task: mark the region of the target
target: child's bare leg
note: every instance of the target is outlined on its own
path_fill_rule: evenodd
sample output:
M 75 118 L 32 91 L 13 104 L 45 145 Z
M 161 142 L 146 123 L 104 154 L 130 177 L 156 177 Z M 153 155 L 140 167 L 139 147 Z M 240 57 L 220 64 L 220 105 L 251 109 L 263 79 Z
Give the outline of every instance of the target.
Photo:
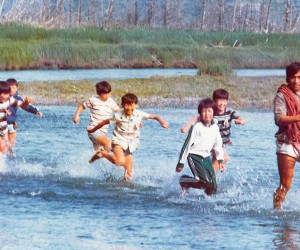
M 15 144 L 16 138 L 16 133 L 8 133 L 8 140 L 10 144 L 11 147 L 13 148 Z
M 6 135 L 4 136 L 0 136 L 0 153 L 7 153 L 8 149 L 8 136 Z
M 125 156 L 125 161 L 124 170 L 125 168 L 124 176 L 124 180 L 126 181 L 130 181 L 132 177 L 132 172 L 133 158 L 132 154 L 129 154 Z
M 280 185 L 277 189 L 274 194 L 274 199 L 273 201 L 274 209 L 281 209 L 282 203 L 284 202 L 286 195 L 290 188 L 292 184 L 294 173 L 294 169 L 296 161 L 296 159 L 288 155 L 278 153 L 277 156 L 278 168 L 280 179 Z
M 99 135 L 101 136 L 97 137 L 96 141 L 98 145 L 102 146 L 104 149 L 105 150 L 109 152 L 111 151 L 111 142 L 109 138 L 104 135 Z

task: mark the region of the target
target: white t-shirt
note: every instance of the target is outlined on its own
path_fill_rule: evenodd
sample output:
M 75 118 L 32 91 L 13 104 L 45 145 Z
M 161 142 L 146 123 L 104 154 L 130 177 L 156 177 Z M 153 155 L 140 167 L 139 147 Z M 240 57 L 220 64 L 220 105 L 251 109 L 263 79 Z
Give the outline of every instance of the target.
M 83 103 L 84 107 L 90 109 L 90 120 L 88 128 L 89 127 L 93 127 L 100 123 L 101 122 L 106 119 L 111 118 L 113 112 L 115 112 L 119 110 L 119 108 L 115 101 L 110 97 L 109 97 L 107 101 L 103 101 L 97 96 L 98 97 L 93 97 L 91 98 L 87 101 Z M 108 125 L 104 125 L 100 130 L 105 133 L 107 133 L 108 127 Z

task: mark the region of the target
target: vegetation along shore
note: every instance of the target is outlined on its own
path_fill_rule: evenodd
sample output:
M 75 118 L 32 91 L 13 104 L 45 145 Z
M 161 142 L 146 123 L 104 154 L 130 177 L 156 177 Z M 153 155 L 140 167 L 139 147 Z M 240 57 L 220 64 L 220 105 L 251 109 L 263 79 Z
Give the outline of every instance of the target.
M 232 76 L 232 68 L 284 68 L 292 61 L 297 61 L 300 57 L 300 34 L 261 34 L 246 32 L 202 32 L 190 30 L 160 30 L 140 28 L 126 30 L 118 29 L 105 30 L 98 28 L 46 29 L 19 24 L 1 24 L 0 29 L 0 70 L 35 69 L 66 69 L 89 68 L 199 68 L 199 75 L 167 78 L 154 77 L 149 79 L 143 79 L 111 81 L 113 89 L 113 97 L 117 99 L 127 91 L 131 91 L 139 95 L 141 106 L 181 107 L 195 107 L 200 98 L 207 97 L 217 88 L 226 88 L 230 94 L 230 100 L 235 107 L 246 108 L 271 108 L 274 94 L 278 86 L 286 81 L 282 78 L 245 78 Z M 88 81 L 72 81 L 50 82 L 46 79 L 42 82 L 33 82 L 21 84 L 20 90 L 23 95 L 31 95 L 37 105 L 74 105 L 94 94 L 94 82 Z
M 197 76 L 186 76 L 166 78 L 158 77 L 154 77 L 146 79 L 113 80 L 109 81 L 112 86 L 112 95 L 115 100 L 119 102 L 122 95 L 126 92 L 133 92 L 139 96 L 140 106 L 145 107 L 172 107 L 193 108 L 197 106 L 200 98 L 211 97 L 211 95 L 216 88 L 224 88 L 228 90 L 230 94 L 230 102 L 234 107 L 244 109 L 271 109 L 273 104 L 273 99 L 278 86 L 285 82 L 285 78 L 281 77 L 246 78 L 231 76 L 217 76 L 199 75 Z M 33 98 L 35 105 L 76 105 L 82 101 L 95 94 L 95 83 L 91 81 L 67 81 L 49 82 L 45 81 L 43 82 L 35 82 L 21 83 L 19 89 L 23 96 L 29 95 Z
M 300 34 L 262 34 L 246 32 L 201 32 L 193 30 L 160 30 L 140 28 L 124 30 L 120 29 L 114 29 L 104 30 L 100 28 L 87 27 L 68 29 L 47 29 L 19 24 L 1 24 L 0 29 L 0 70 L 27 69 L 106 68 L 147 68 L 151 67 L 176 68 L 198 68 L 203 72 L 215 65 L 229 70 L 233 68 L 283 68 L 292 61 L 296 61 L 300 56 Z

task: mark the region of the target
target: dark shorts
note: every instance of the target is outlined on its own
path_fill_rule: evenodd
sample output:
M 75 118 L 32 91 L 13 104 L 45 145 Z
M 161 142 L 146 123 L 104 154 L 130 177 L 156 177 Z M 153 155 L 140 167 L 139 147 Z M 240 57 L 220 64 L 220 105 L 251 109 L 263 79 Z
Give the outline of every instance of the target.
M 213 169 L 211 158 L 209 157 L 204 158 L 199 155 L 191 154 L 189 154 L 187 158 L 190 168 L 194 176 L 195 177 L 186 176 L 188 175 L 183 175 L 180 179 L 180 185 L 184 188 L 193 188 L 204 189 L 206 194 L 210 195 L 216 193 L 217 189 L 216 178 L 215 173 Z
M 123 151 L 125 156 L 130 155 L 132 155 L 132 152 L 130 152 L 129 147 L 125 150 L 123 148 Z M 114 148 L 116 146 L 121 146 L 117 144 L 112 144 L 112 148 Z

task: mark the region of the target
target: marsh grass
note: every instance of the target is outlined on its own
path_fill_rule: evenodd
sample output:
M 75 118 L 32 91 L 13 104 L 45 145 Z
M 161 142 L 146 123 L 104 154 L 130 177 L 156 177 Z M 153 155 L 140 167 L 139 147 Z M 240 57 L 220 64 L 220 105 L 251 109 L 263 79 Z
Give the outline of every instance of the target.
M 216 61 L 226 62 L 229 67 L 236 68 L 273 68 L 283 67 L 292 61 L 298 60 L 300 53 L 300 34 L 257 34 L 241 32 L 200 32 L 185 30 L 150 30 L 144 29 L 122 30 L 103 30 L 95 28 L 60 29 L 43 29 L 24 25 L 13 24 L 9 25 L 0 25 L 0 69 L 58 68 L 105 68 L 120 67 L 124 68 L 151 67 L 195 67 L 202 68 Z
M 155 77 L 148 79 L 118 80 L 109 81 L 112 86 L 112 97 L 119 102 L 122 95 L 128 92 L 134 92 L 139 98 L 139 104 L 143 107 L 197 107 L 199 100 L 203 98 L 211 97 L 214 90 L 218 88 L 224 88 L 229 91 L 230 95 L 229 99 L 231 104 L 235 107 L 249 109 L 257 108 L 270 109 L 272 106 L 273 99 L 278 87 L 285 82 L 285 78 L 245 78 L 230 76 L 226 77 L 201 75 L 203 76 L 186 76 L 167 78 Z M 24 96 L 28 95 L 33 97 L 34 103 L 38 105 L 72 105 L 76 106 L 81 102 L 95 95 L 95 83 L 90 81 L 63 81 L 61 82 L 40 82 L 20 83 L 20 92 Z

